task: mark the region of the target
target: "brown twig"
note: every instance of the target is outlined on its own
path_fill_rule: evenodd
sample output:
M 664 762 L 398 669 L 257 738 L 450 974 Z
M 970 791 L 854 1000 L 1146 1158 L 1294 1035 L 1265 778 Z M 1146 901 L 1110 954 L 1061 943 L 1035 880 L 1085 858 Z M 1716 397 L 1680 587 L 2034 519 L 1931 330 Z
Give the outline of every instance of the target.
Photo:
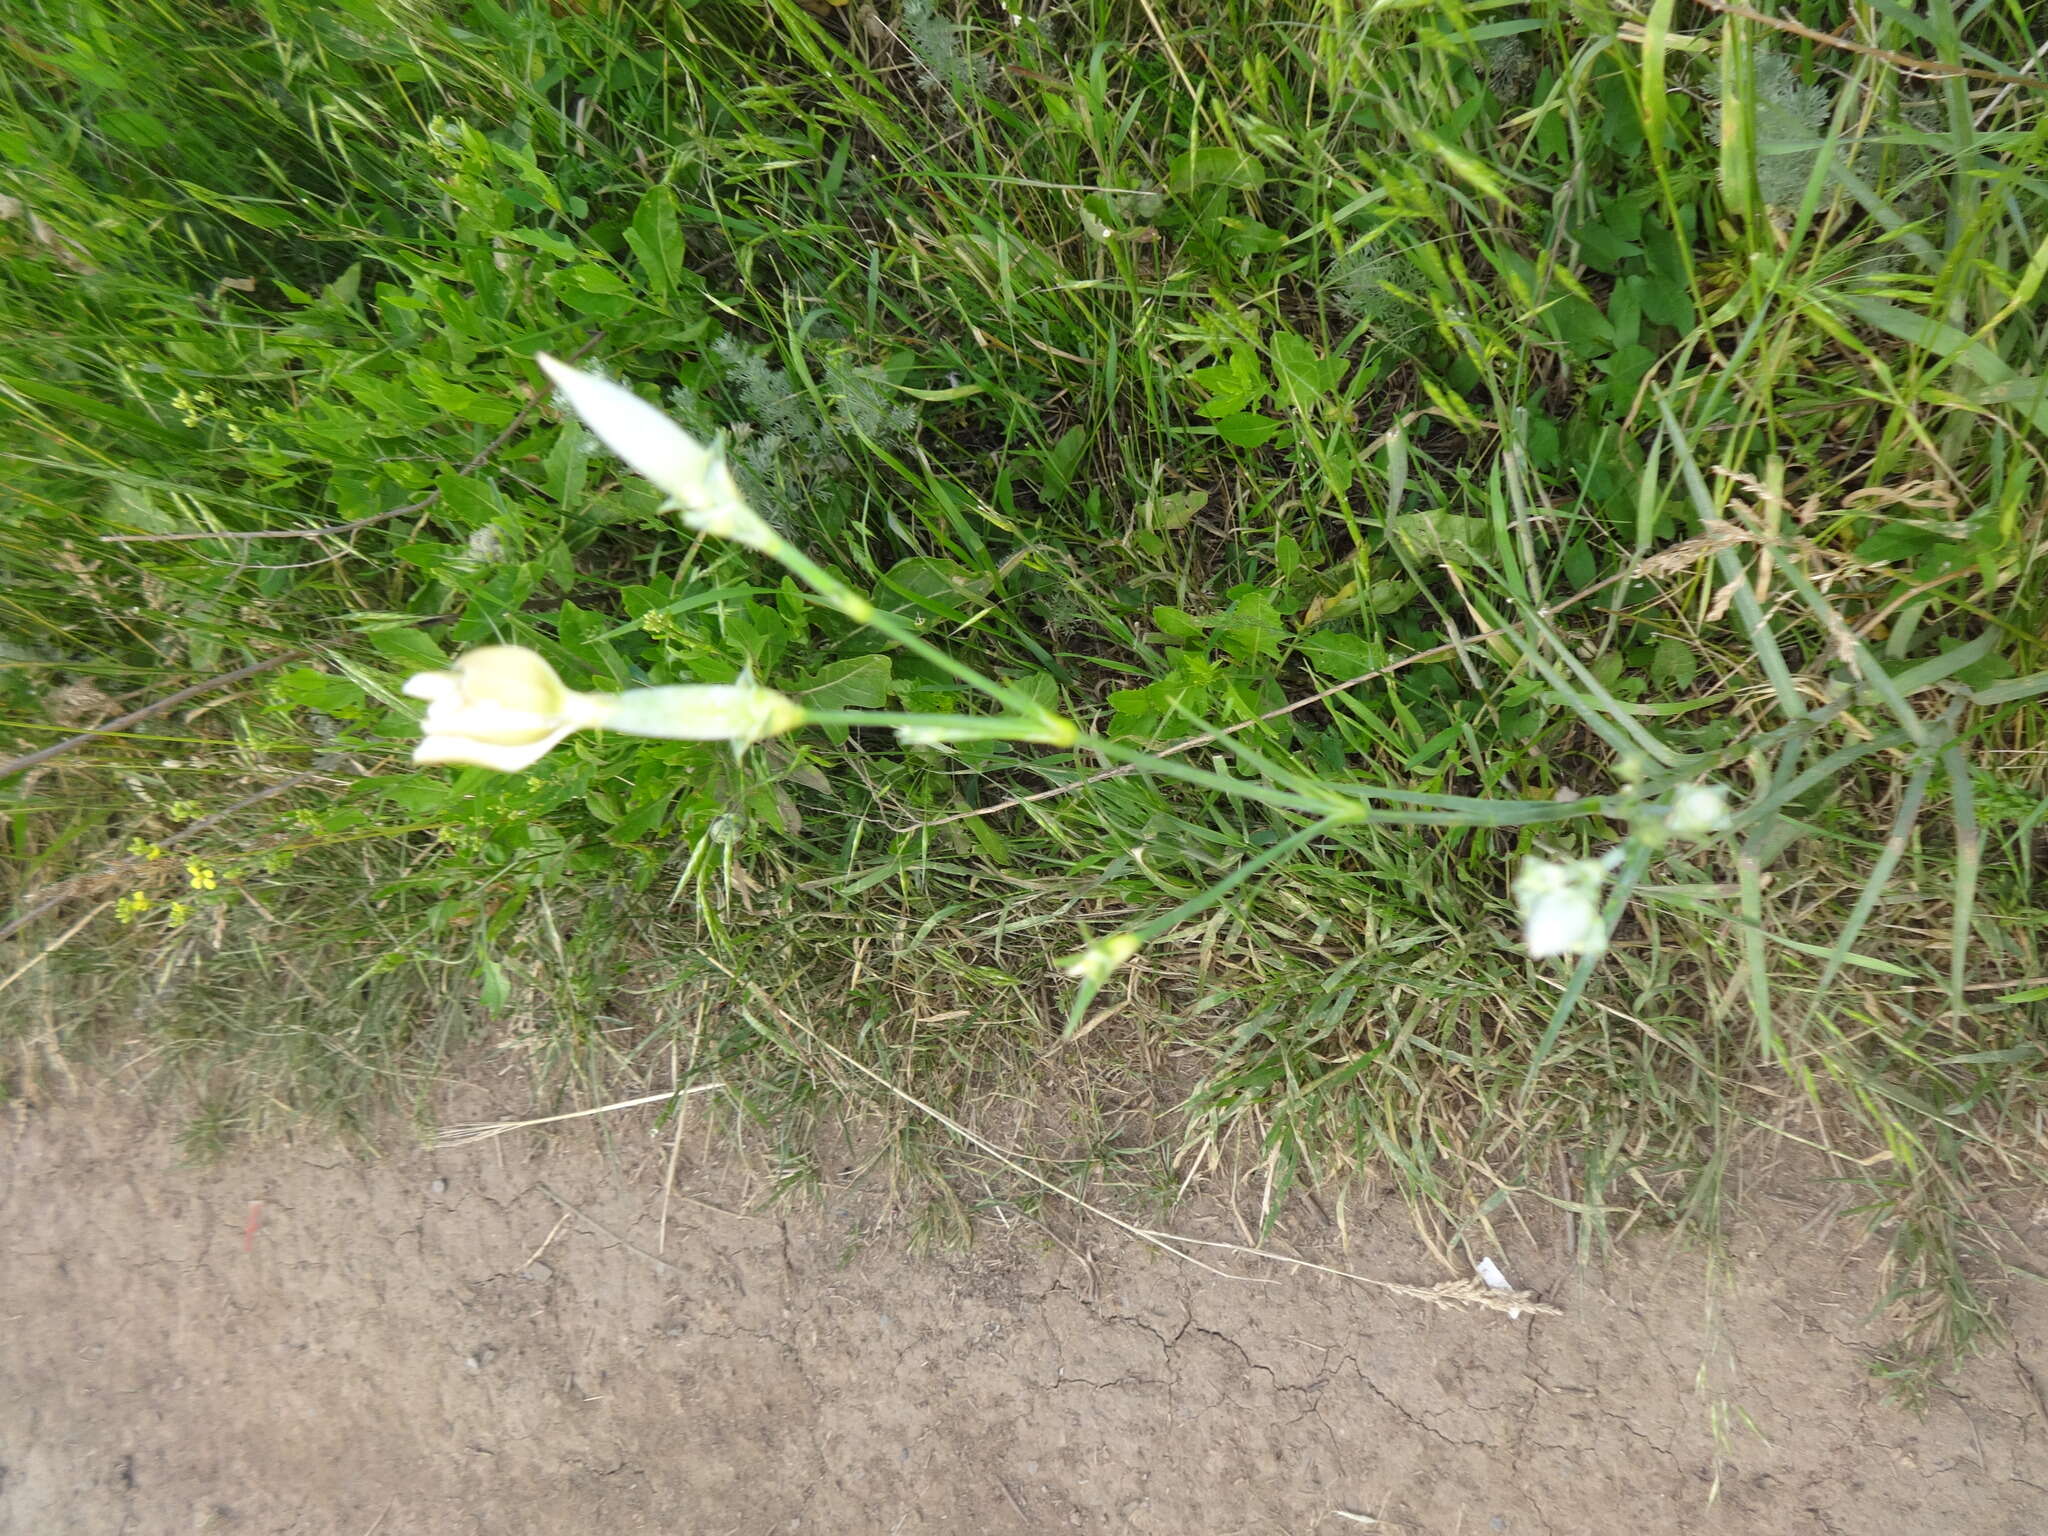
M 231 815 L 285 793 L 325 774 L 343 759 L 331 755 L 287 779 L 258 791 L 163 838 L 158 846 L 168 848 L 189 840 L 210 829 Z M 145 865 L 150 861 L 138 855 L 110 862 L 88 876 L 67 878 L 39 905 L 19 915 L 0 928 L 0 941 L 4 941 L 77 894 L 82 884 L 102 880 Z
M 686 1273 L 671 1262 L 632 1243 L 567 1200 L 543 1181 L 534 1187 L 569 1214 L 580 1220 L 616 1245 L 634 1254 L 668 1273 L 681 1276 Z
M 1927 60 L 1857 42 L 1807 26 L 1799 22 L 1767 15 L 1728 0 L 1697 0 L 1703 8 L 1734 18 L 1746 20 L 1804 38 L 1829 48 L 1873 58 L 1919 74 L 1937 77 L 1964 77 L 2006 85 L 2048 91 L 2048 79 L 2013 74 L 1965 65 Z
M 424 511 L 436 504 L 443 494 L 439 487 L 416 501 L 351 521 L 310 529 L 227 531 L 192 531 L 164 534 L 125 534 L 101 535 L 99 542 L 113 544 L 141 544 L 204 541 L 248 541 L 272 539 L 311 539 L 346 535 L 407 514 Z M 542 397 L 540 391 L 529 388 L 525 402 L 504 430 L 460 468 L 458 475 L 469 475 L 489 459 L 521 429 Z M 583 357 L 603 339 L 603 332 L 596 332 L 570 355 L 571 361 Z
M 230 685 L 307 655 L 305 651 L 294 651 L 245 666 L 187 687 L 117 719 L 0 765 L 0 781 L 75 748 L 99 738 L 121 733 L 134 725 L 166 712 L 199 695 Z

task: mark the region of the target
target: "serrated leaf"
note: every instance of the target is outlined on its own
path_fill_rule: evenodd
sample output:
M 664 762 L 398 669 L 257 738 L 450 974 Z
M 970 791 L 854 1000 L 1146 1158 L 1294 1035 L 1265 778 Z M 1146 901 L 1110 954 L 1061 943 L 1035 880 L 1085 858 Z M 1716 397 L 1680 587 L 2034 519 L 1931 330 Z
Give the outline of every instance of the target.
M 1270 387 L 1253 352 L 1247 347 L 1238 347 L 1225 359 L 1213 365 L 1191 371 L 1188 376 L 1190 382 L 1211 398 L 1197 408 L 1197 414 L 1212 418 L 1228 416 L 1245 410 L 1262 399 Z
M 1346 363 L 1341 359 L 1325 359 L 1307 339 L 1292 331 L 1281 331 L 1272 338 L 1270 350 L 1278 397 L 1282 403 L 1306 414 L 1335 391 L 1344 374 Z

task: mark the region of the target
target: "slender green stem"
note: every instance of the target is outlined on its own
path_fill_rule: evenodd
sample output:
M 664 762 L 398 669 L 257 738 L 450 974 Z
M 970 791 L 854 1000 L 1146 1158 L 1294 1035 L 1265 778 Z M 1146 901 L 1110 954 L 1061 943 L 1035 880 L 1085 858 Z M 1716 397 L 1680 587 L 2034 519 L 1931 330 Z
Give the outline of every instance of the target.
M 877 607 L 837 575 L 785 540 L 778 539 L 765 551 L 813 589 L 832 608 L 859 623 L 869 626 L 899 645 L 1033 721 L 1057 738 L 1072 741 L 1077 734 L 1072 724 L 1025 693 L 988 676 L 920 636 L 894 612 Z

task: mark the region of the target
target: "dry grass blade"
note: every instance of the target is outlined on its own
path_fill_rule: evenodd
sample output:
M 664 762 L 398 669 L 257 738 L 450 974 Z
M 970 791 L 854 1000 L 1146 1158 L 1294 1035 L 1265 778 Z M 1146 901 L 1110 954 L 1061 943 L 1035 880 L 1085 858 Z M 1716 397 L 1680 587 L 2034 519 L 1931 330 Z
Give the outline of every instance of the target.
M 1272 1282 L 1217 1267 L 1183 1250 L 1192 1247 L 1208 1248 L 1248 1259 L 1323 1274 L 1444 1308 L 1466 1305 L 1496 1311 L 1518 1310 L 1560 1316 L 1559 1309 L 1534 1300 L 1526 1292 L 1496 1293 L 1470 1278 L 1423 1287 L 1367 1275 L 1244 1244 L 1198 1238 L 1133 1224 L 1037 1173 L 985 1137 L 890 1081 L 887 1077 L 817 1033 L 808 1023 L 786 1010 L 759 985 L 728 970 L 726 974 L 782 1022 L 834 1058 L 1037 1187 L 1151 1247 L 1222 1278 L 1257 1284 Z
M 725 1086 L 718 1081 L 669 1090 L 595 1107 L 529 1119 L 488 1122 L 448 1128 L 438 1133 L 431 1144 L 438 1149 L 472 1145 L 513 1131 L 606 1114 L 656 1103 L 671 1102 L 687 1095 L 717 1090 Z

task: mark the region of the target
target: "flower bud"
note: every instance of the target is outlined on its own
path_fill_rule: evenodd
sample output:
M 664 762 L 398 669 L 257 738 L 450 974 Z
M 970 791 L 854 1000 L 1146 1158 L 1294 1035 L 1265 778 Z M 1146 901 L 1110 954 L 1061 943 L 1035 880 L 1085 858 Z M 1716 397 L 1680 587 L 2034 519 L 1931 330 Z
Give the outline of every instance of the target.
M 1082 951 L 1060 962 L 1061 972 L 1074 979 L 1101 984 L 1119 967 L 1139 951 L 1143 942 L 1136 933 L 1119 932 L 1095 941 Z
M 583 423 L 629 466 L 668 495 L 692 530 L 767 552 L 780 545 L 780 538 L 746 503 L 718 448 L 700 443 L 658 409 L 611 380 L 569 366 L 543 352 L 535 358 Z
M 1663 829 L 1670 837 L 1689 840 L 1697 840 L 1728 829 L 1731 824 L 1727 790 L 1720 785 L 1694 784 L 1685 786 L 1675 792 L 1663 821 Z

